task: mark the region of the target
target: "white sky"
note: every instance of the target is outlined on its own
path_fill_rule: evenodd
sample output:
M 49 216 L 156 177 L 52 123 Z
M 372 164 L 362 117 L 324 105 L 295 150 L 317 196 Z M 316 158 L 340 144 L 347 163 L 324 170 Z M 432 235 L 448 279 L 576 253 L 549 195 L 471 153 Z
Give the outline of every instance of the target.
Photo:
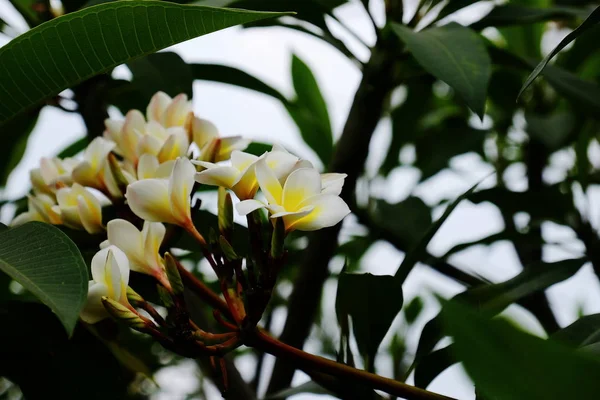
M 335 136 L 339 136 L 360 78 L 358 69 L 329 45 L 302 34 L 279 28 L 245 30 L 232 28 L 180 44 L 169 49 L 178 53 L 188 62 L 219 63 L 238 67 L 256 76 L 287 94 L 293 93 L 290 72 L 291 53 L 297 54 L 311 67 L 320 85 L 328 105 Z M 280 142 L 293 152 L 318 164 L 316 157 L 302 141 L 297 129 L 281 105 L 270 97 L 230 86 L 198 80 L 194 86 L 194 108 L 197 115 L 213 121 L 224 135 L 238 134 L 270 142 Z M 28 190 L 28 171 L 37 165 L 40 157 L 54 155 L 85 133 L 81 119 L 52 108 L 45 108 L 32 136 L 23 161 L 11 176 L 4 194 L 8 198 L 18 198 Z M 463 203 L 455 211 L 431 243 L 429 250 L 439 256 L 455 244 L 484 237 L 504 228 L 499 213 L 493 205 Z M 548 290 L 550 301 L 562 326 L 576 319 L 578 307 L 587 314 L 600 311 L 600 295 L 597 279 L 587 265 L 576 276 Z M 453 159 L 452 166 L 456 170 L 442 172 L 413 191 L 431 206 L 441 199 L 455 197 L 492 171 L 478 156 L 470 154 Z M 496 281 L 508 279 L 520 271 L 520 266 L 514 250 L 508 243 L 502 242 L 489 247 L 477 246 L 452 256 L 451 262 Z M 406 302 L 418 294 L 426 298 L 426 309 L 407 335 L 409 350 L 414 351 L 423 325 L 440 309 L 431 293 L 437 293 L 449 297 L 461 291 L 461 286 L 424 267 L 419 267 L 410 276 L 405 286 L 404 297 Z M 164 369 L 156 377 L 163 391 L 153 398 L 163 400 L 180 400 L 195 389 L 193 365 L 186 361 L 182 366 Z M 405 167 L 396 169 L 386 180 L 378 179 L 371 184 L 374 194 L 390 201 L 400 201 L 412 192 L 419 173 L 414 168 Z M 473 385 L 460 366 L 454 366 L 443 373 L 430 385 L 429 390 L 462 399 L 475 399 Z M 362 264 L 363 271 L 378 274 L 394 274 L 403 256 L 387 243 L 379 242 L 370 249 Z M 359 34 L 368 44 L 374 44 L 374 34 L 363 10 L 357 0 L 338 9 L 336 15 Z M 373 175 L 386 152 L 390 137 L 390 122 L 384 119 L 378 128 L 370 148 L 367 173 Z M 572 253 L 581 254 L 583 248 L 570 230 L 551 223 L 544 223 L 543 233 L 546 240 L 562 242 Z M 506 312 L 536 334 L 543 331 L 534 319 L 520 308 L 513 306 Z M 574 156 L 565 150 L 558 158 L 557 166 L 546 170 L 547 180 L 559 180 Z M 324 296 L 325 320 L 335 321 L 334 304 L 336 284 L 332 281 L 327 283 Z M 335 22 L 330 25 L 364 61 L 368 56 L 367 50 L 343 31 Z M 510 188 L 525 188 L 524 167 L 516 165 L 507 172 Z M 573 256 L 559 246 L 545 246 L 544 260 L 553 261 Z M 458 18 L 461 22 L 471 21 L 491 6 L 483 2 L 463 12 Z M 3 0 L 0 4 L 0 17 L 15 22 L 18 29 L 24 26 L 14 19 L 14 11 Z M 377 363 L 378 372 L 388 377 L 391 373 L 390 359 L 382 354 Z M 252 377 L 253 360 L 245 356 L 237 363 L 241 371 L 247 377 Z M 383 0 L 372 0 L 372 9 L 378 22 L 383 20 Z M 351 217 L 345 223 L 344 235 L 359 231 Z M 281 331 L 285 316 L 278 312 L 275 319 L 275 332 Z M 407 329 L 399 316 L 391 331 Z M 310 351 L 319 350 L 318 341 L 311 340 L 305 348 Z M 588 200 L 595 204 L 600 193 L 595 188 Z M 315 395 L 297 395 L 295 400 L 321 398 Z M 308 378 L 299 372 L 293 382 L 300 383 Z M 332 324 L 325 329 L 337 336 L 337 327 Z M 481 187 L 489 187 L 495 183 L 491 177 Z M 217 399 L 221 396 L 211 388 L 210 397 Z M 339 263 L 334 263 L 334 269 L 339 270 Z M 600 159 L 595 151 L 594 162 Z M 444 210 L 435 211 L 435 218 Z M 388 334 L 384 346 L 392 337 Z M 272 367 L 272 358 L 267 365 Z

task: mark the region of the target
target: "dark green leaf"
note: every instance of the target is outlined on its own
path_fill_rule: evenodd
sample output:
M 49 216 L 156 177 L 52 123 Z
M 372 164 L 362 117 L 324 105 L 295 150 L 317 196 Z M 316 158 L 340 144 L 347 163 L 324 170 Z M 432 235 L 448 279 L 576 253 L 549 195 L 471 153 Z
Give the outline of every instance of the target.
M 193 94 L 192 90 L 193 82 L 192 69 L 178 54 L 171 52 L 163 52 L 159 53 L 151 54 L 131 61 L 127 64 L 132 73 L 132 83 L 137 91 L 144 97 L 149 100 L 156 92 L 161 91 L 173 97 L 181 93 L 184 93 L 191 98 Z
M 0 151 L 0 187 L 5 185 L 10 174 L 19 163 L 25 153 L 29 137 L 34 128 L 38 120 L 39 110 L 31 110 L 31 111 L 19 117 L 12 120 L 2 128 L 11 133 L 11 137 L 6 137 L 3 142 Z
M 423 309 L 424 304 L 422 298 L 417 296 L 411 300 L 404 309 L 405 318 L 408 324 L 413 324 L 416 320 L 420 314 Z
M 372 215 L 373 221 L 379 226 L 389 231 L 404 243 L 411 248 L 416 246 L 421 237 L 425 234 L 432 223 L 431 212 L 430 208 L 419 198 L 411 196 L 404 200 L 395 204 L 390 204 L 383 200 L 377 200 Z
M 442 216 L 431 225 L 414 248 L 409 251 L 405 256 L 394 277 L 401 287 L 410 272 L 421 258 L 422 259 L 429 243 L 446 220 L 463 199 L 464 199 L 471 195 L 480 182 L 478 182 L 468 190 L 456 199 L 447 207 Z
M 327 395 L 331 393 L 313 381 L 308 381 L 308 382 L 301 384 L 297 386 L 282 390 L 274 394 L 267 396 L 265 400 L 278 400 L 285 399 L 289 397 L 294 395 L 306 393 L 322 395 Z
M 553 151 L 558 149 L 567 144 L 566 141 L 572 132 L 576 122 L 576 116 L 568 112 L 564 111 L 548 115 L 538 115 L 530 112 L 525 114 L 527 125 L 527 133 L 544 144 L 549 149 Z
M 345 272 L 351 273 L 360 269 L 360 262 L 363 257 L 369 248 L 371 247 L 375 240 L 372 236 L 356 236 L 351 239 L 337 248 L 337 254 L 343 256 L 346 261 Z
M 594 314 L 585 316 L 572 323 L 572 324 L 554 333 L 549 339 L 552 339 L 573 347 L 579 347 L 589 345 L 595 343 L 600 342 L 600 314 Z
M 448 2 L 440 12 L 436 18 L 436 22 L 447 16 L 455 12 L 471 5 L 478 2 L 480 0 L 449 0 Z
M 576 29 L 565 37 L 544 59 L 540 62 L 529 76 L 522 87 L 517 97 L 517 100 L 520 96 L 531 84 L 544 69 L 550 60 L 571 42 L 588 30 L 600 22 L 600 6 L 595 9 L 585 21 Z
M 435 378 L 449 367 L 457 362 L 453 354 L 453 346 L 450 345 L 432 352 L 424 357 L 419 363 L 418 368 L 416 368 L 414 378 L 415 386 L 426 389 Z
M 83 137 L 72 143 L 61 151 L 57 156 L 59 158 L 65 158 L 72 157 L 83 151 L 89 143 L 89 139 L 87 137 Z
M 285 105 L 289 102 L 280 92 L 248 73 L 237 68 L 223 65 L 213 64 L 191 64 L 192 71 L 194 79 L 206 80 L 229 84 L 255 91 L 274 97 Z
M 354 274 L 342 273 L 339 277 L 336 301 L 336 313 L 341 325 L 347 321 L 348 317 L 352 317 L 352 326 L 359 350 L 364 359 L 368 369 L 372 367 L 378 348 L 396 316 L 400 312 L 403 302 L 402 288 L 392 276 L 378 276 L 370 274 Z
M 491 63 L 483 42 L 478 34 L 471 30 L 455 23 L 444 26 L 431 28 L 418 32 L 413 32 L 410 28 L 397 24 L 392 25 L 395 32 L 401 39 L 424 69 L 456 90 L 472 110 L 482 118 L 484 113 L 487 88 L 491 72 Z
M 288 112 L 292 117 L 299 128 L 303 139 L 315 152 L 319 157 L 324 165 L 328 165 L 330 159 L 333 151 L 333 138 L 327 106 L 319 88 L 318 84 L 313 74 L 307 65 L 299 58 L 293 54 L 292 63 L 292 77 L 294 88 L 296 92 L 296 98 L 287 107 Z
M 454 340 L 455 353 L 473 380 L 478 389 L 488 399 L 530 400 L 535 399 L 559 400 L 568 399 L 596 399 L 600 390 L 600 362 L 586 355 L 555 343 L 538 338 L 519 330 L 502 320 L 489 320 L 470 309 L 453 302 L 445 304 L 442 314 L 445 327 Z
M 500 241 L 506 241 L 517 242 L 524 245 L 539 246 L 545 244 L 545 241 L 537 235 L 530 235 L 514 231 L 507 231 L 505 230 L 498 233 L 492 234 L 483 238 L 463 243 L 458 244 L 454 246 L 444 254 L 441 258 L 446 259 L 454 254 L 474 246 L 481 245 L 491 245 Z
M 282 15 L 277 13 L 267 13 L 183 5 L 150 0 L 140 1 L 112 2 L 91 7 L 56 18 L 27 32 L 0 49 L 0 124 L 49 97 L 57 94 L 61 91 L 100 73 L 108 71 L 120 64 L 186 40 L 232 26 L 260 19 Z
M 514 25 L 528 24 L 552 20 L 561 20 L 578 18 L 580 17 L 585 18 L 590 14 L 581 8 L 569 7 L 560 7 L 558 6 L 546 8 L 536 8 L 518 4 L 507 3 L 495 7 L 482 19 L 469 26 L 476 30 L 481 30 L 490 26 L 496 27 Z
M 58 229 L 50 225 L 38 222 L 32 222 L 0 233 L 0 269 L 6 273 L 37 297 L 55 313 L 67 331 L 69 335 L 72 333 L 87 296 L 88 280 L 87 268 L 76 246 Z

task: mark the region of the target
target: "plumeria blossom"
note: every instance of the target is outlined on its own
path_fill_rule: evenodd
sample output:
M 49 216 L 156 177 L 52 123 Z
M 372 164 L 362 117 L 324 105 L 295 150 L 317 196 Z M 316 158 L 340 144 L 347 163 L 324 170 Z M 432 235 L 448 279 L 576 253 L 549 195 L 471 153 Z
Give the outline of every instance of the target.
M 251 154 L 239 151 L 232 152 L 231 157 L 231 165 L 222 165 L 201 161 L 192 161 L 196 164 L 206 168 L 205 170 L 197 173 L 195 178 L 197 182 L 215 186 L 221 186 L 232 190 L 240 200 L 252 199 L 256 193 L 259 187 L 255 172 L 255 165 L 260 159 L 264 159 L 265 164 L 272 170 L 274 175 L 279 178 L 288 175 L 299 159 L 288 152 L 278 150 L 274 147 L 275 150 L 264 154 L 260 158 Z
M 178 158 L 168 179 L 146 179 L 135 182 L 129 185 L 125 196 L 132 211 L 139 217 L 147 221 L 169 223 L 187 227 L 192 226 L 190 197 L 194 182 L 194 177 L 196 170 L 193 164 L 186 158 Z
M 81 319 L 86 322 L 92 324 L 96 323 L 109 316 L 102 303 L 102 298 L 107 297 L 112 300 L 116 301 L 133 310 L 128 301 L 126 292 L 129 280 L 129 262 L 125 253 L 115 246 L 108 246 L 95 254 L 91 263 L 91 268 L 92 280 L 89 281 L 87 302 L 80 315 Z
M 164 262 L 159 253 L 160 246 L 164 238 L 166 230 L 164 224 L 145 221 L 141 232 L 131 222 L 121 219 L 116 219 L 110 221 L 107 225 L 107 240 L 101 244 L 101 249 L 112 245 L 117 247 L 124 252 L 130 263 L 130 270 L 153 276 L 163 284 L 167 289 L 170 285 L 165 270 Z
M 337 194 L 323 193 L 322 178 L 318 171 L 312 168 L 300 168 L 290 173 L 282 186 L 275 173 L 268 166 L 265 159 L 260 159 L 255 166 L 256 176 L 261 189 L 267 200 L 268 205 L 256 200 L 246 200 L 237 204 L 237 209 L 240 214 L 245 215 L 260 208 L 268 208 L 272 218 L 283 218 L 287 233 L 294 230 L 310 231 L 332 226 L 340 222 L 350 211 L 347 205 Z
M 53 208 L 56 204 L 54 198 L 45 194 L 39 194 L 35 196 L 28 195 L 28 211 L 21 214 L 15 218 L 11 223 L 12 226 L 17 226 L 30 221 L 38 221 L 53 224 L 61 224 L 62 220 L 60 214 L 53 210 Z
M 177 126 L 181 127 L 185 125 L 188 118 L 192 110 L 192 105 L 186 94 L 180 94 L 173 98 L 172 98 L 163 92 L 157 92 L 152 98 L 146 110 L 146 116 L 148 121 L 155 121 L 167 128 Z
M 140 158 L 137 166 L 136 175 L 138 180 L 157 178 L 162 179 L 168 179 L 172 172 L 175 161 L 171 160 L 162 163 L 161 164 L 156 156 L 149 154 L 143 154 Z
M 215 125 L 206 120 L 194 117 L 192 124 L 192 134 L 193 140 L 200 150 L 199 160 L 210 162 L 219 162 L 229 159 L 233 152 L 237 150 L 241 151 L 247 148 L 251 141 L 238 136 L 226 137 L 221 138 Z
M 84 159 L 73 169 L 72 174 L 73 181 L 85 186 L 92 187 L 107 193 L 113 197 L 122 197 L 122 194 L 112 173 L 107 158 L 110 152 L 115 148 L 116 144 L 113 142 L 101 137 L 97 137 L 89 144 L 84 153 Z
M 104 230 L 102 223 L 102 202 L 87 189 L 79 184 L 75 183 L 71 188 L 60 188 L 56 194 L 58 205 L 52 207 L 53 211 L 60 215 L 63 223 L 67 226 L 76 229 L 84 229 L 91 234 L 98 233 Z
M 53 158 L 47 158 L 45 157 L 40 160 L 40 167 L 30 171 L 30 180 L 35 191 L 39 193 L 46 193 L 51 194 L 55 192 L 58 186 L 63 185 L 70 185 L 72 182 L 71 174 L 78 161 L 70 158 L 65 159 Z

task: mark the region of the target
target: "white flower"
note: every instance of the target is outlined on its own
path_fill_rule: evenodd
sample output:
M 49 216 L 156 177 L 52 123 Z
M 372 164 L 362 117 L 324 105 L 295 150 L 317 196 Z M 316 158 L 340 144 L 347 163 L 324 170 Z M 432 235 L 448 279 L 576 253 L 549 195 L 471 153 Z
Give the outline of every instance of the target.
M 16 216 L 11 223 L 11 226 L 17 226 L 32 221 L 38 221 L 53 224 L 61 224 L 62 222 L 60 215 L 51 208 L 56 205 L 55 201 L 51 196 L 44 194 L 39 194 L 35 196 L 28 195 L 28 211 Z
M 88 296 L 86 304 L 80 315 L 81 319 L 86 322 L 92 324 L 97 322 L 109 316 L 102 303 L 102 297 L 107 297 L 122 304 L 131 309 L 126 294 L 129 278 L 129 262 L 125 254 L 118 248 L 114 246 L 110 246 L 101 250 L 94 255 L 91 264 L 91 269 L 92 279 L 89 283 L 88 292 Z
M 136 175 L 138 180 L 149 179 L 153 178 L 168 179 L 172 172 L 175 161 L 171 160 L 162 163 L 161 164 L 156 156 L 149 154 L 143 154 L 140 158 L 137 167 Z
M 231 155 L 231 165 L 222 165 L 200 161 L 192 161 L 196 164 L 206 168 L 205 170 L 197 173 L 195 178 L 197 182 L 205 184 L 224 187 L 232 190 L 240 200 L 252 199 L 256 193 L 259 187 L 255 172 L 255 165 L 260 159 L 264 159 L 266 163 L 277 177 L 282 177 L 287 175 L 297 162 L 298 158 L 286 152 L 276 150 L 266 153 L 260 157 L 239 151 L 233 151 Z
M 261 189 L 268 201 L 268 206 L 257 200 L 246 200 L 239 203 L 236 208 L 240 214 L 245 215 L 257 209 L 266 207 L 271 214 L 271 218 L 283 218 L 287 233 L 294 230 L 310 231 L 332 226 L 340 222 L 350 211 L 346 203 L 337 194 L 324 193 L 320 174 L 314 168 L 301 168 L 294 171 L 289 175 L 282 186 L 278 178 L 263 159 L 258 161 L 255 167 L 257 179 Z
M 156 121 L 151 121 L 146 126 L 145 130 L 146 134 L 140 137 L 136 150 L 136 161 L 144 154 L 151 154 L 157 156 L 160 162 L 164 162 L 170 160 L 175 160 L 176 158 L 186 156 L 189 146 L 189 141 L 187 132 L 181 127 L 177 127 L 165 128 Z
M 165 236 L 165 228 L 163 224 L 145 221 L 141 232 L 131 223 L 122 219 L 113 219 L 107 225 L 107 240 L 101 244 L 102 248 L 112 245 L 117 247 L 124 252 L 130 263 L 131 270 L 153 276 L 169 289 L 170 286 L 166 273 L 163 260 L 159 253 L 160 246 Z
M 132 211 L 139 217 L 147 221 L 176 224 L 187 228 L 192 226 L 190 204 L 190 197 L 194 182 L 195 168 L 187 158 L 178 158 L 168 179 L 146 179 L 135 182 L 129 185 L 125 196 Z
M 84 153 L 84 159 L 74 168 L 72 173 L 73 181 L 85 186 L 92 187 L 102 191 L 116 198 L 122 197 L 122 194 L 114 177 L 107 159 L 110 152 L 115 148 L 116 144 L 111 141 L 98 136 L 89 144 Z
M 34 190 L 39 193 L 46 193 L 51 194 L 55 192 L 58 186 L 63 185 L 70 185 L 72 181 L 71 175 L 74 167 L 76 166 L 77 162 L 76 160 L 69 158 L 65 159 L 53 158 L 47 158 L 45 157 L 40 160 L 40 167 L 30 171 L 30 179 Z
M 92 234 L 100 232 L 104 229 L 102 223 L 102 206 L 101 201 L 97 198 L 88 190 L 79 184 L 75 183 L 71 188 L 62 188 L 57 191 L 57 199 L 58 205 L 53 207 L 52 210 L 59 214 L 64 224 L 68 227 L 76 229 L 83 229 Z
M 105 138 L 113 140 L 116 144 L 115 152 L 127 160 L 137 162 L 137 149 L 139 141 L 145 132 L 146 124 L 145 118 L 141 112 L 137 110 L 130 110 L 126 115 L 124 123 L 120 123 L 109 119 L 104 121 L 106 129 L 104 133 Z
M 163 92 L 157 92 L 152 98 L 146 110 L 146 116 L 149 121 L 155 121 L 168 128 L 176 126 L 183 127 L 185 124 L 189 114 L 192 112 L 192 105 L 190 100 L 189 102 L 186 94 L 180 94 L 172 99 L 168 95 Z
M 195 117 L 192 122 L 192 134 L 193 140 L 200 150 L 199 160 L 210 162 L 219 162 L 229 159 L 234 151 L 240 151 L 245 149 L 252 142 L 248 139 L 244 139 L 239 136 L 226 137 L 220 138 L 216 126 L 209 121 Z

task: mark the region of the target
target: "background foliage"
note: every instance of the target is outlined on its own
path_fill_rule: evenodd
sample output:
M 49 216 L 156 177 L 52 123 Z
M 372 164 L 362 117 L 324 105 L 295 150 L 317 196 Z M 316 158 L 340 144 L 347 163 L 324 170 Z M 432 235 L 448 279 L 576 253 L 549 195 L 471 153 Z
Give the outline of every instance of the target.
M 258 92 L 279 101 L 324 169 L 349 174 L 343 194 L 354 214 L 341 231 L 339 226 L 307 235 L 297 232 L 289 239 L 290 258 L 279 285 L 291 290 L 278 290 L 262 323 L 270 330 L 275 319 L 284 319 L 280 340 L 300 348 L 309 338 L 318 352 L 343 362 L 403 380 L 408 377 L 423 389 L 450 366 L 460 361 L 474 383 L 472 399 L 596 398 L 599 388 L 598 315 L 585 315 L 568 326 L 555 315 L 560 304 L 549 302 L 545 290 L 586 269 L 600 275 L 599 237 L 593 193 L 600 183 L 598 144 L 600 105 L 600 8 L 591 1 L 520 0 L 491 6 L 467 27 L 451 21 L 454 14 L 477 2 L 460 0 L 412 2 L 361 0 L 366 15 L 385 14 L 385 23 L 374 23 L 377 39 L 365 60 L 330 28 L 335 25 L 353 33 L 336 15 L 351 0 L 202 0 L 193 5 L 155 1 L 128 2 L 11 0 L 0 7 L 15 7 L 31 30 L 0 48 L 0 180 L 3 185 L 22 157 L 41 110 L 50 106 L 82 117 L 87 136 L 64 149 L 60 156 L 74 156 L 103 131 L 108 110 L 144 109 L 154 91 L 192 94 L 195 80 L 218 82 Z M 74 326 L 86 271 L 79 255 L 59 254 L 55 260 L 47 250 L 62 242 L 68 254 L 74 241 L 86 261 L 96 249 L 100 239 L 48 226 L 43 243 L 36 243 L 35 224 L 0 232 L 0 369 L 2 398 L 47 398 L 49 392 L 61 398 L 146 398 L 160 391 L 148 377 L 182 361 L 163 349 L 107 320 L 91 331 Z M 328 105 L 310 66 L 297 55 L 292 56 L 290 75 L 294 91 L 288 95 L 234 66 L 186 62 L 174 52 L 149 53 L 197 36 L 242 23 L 245 29 L 290 29 L 328 43 L 363 75 L 341 133 L 334 130 Z M 229 362 L 233 398 L 283 398 L 298 392 L 327 393 L 342 398 L 377 398 L 373 391 L 347 383 L 325 381 L 305 370 L 314 381 L 290 389 L 295 366 L 278 359 L 269 371 L 260 352 L 246 349 L 234 353 Z M 495 206 L 504 228 L 488 236 L 456 245 L 441 254 L 432 254 L 429 242 L 460 201 Z M 494 175 L 456 200 L 453 195 L 434 205 L 421 194 L 429 184 L 442 182 L 449 171 L 457 172 L 456 161 L 466 154 L 475 155 Z M 456 255 L 499 244 L 510 244 L 523 270 L 501 282 L 483 266 L 454 266 Z M 436 316 L 425 292 L 408 299 L 404 294 L 410 272 L 427 268 L 461 288 Z M 40 257 L 47 268 L 69 265 L 76 274 L 66 297 L 52 307 L 65 327 L 35 299 L 56 292 L 56 283 L 40 272 Z M 407 255 L 392 275 L 366 274 L 361 260 L 383 241 Z M 390 203 L 375 186 L 407 167 L 420 172 L 404 200 Z M 374 131 L 381 121 L 391 121 L 391 138 L 386 153 L 374 172 L 364 172 Z M 527 311 L 541 328 L 537 339 L 509 322 L 490 318 L 516 306 Z M 212 374 L 206 360 L 197 361 L 200 389 L 189 398 L 203 397 Z M 550 246 L 566 246 L 575 239 L 578 246 L 559 261 L 545 256 Z M 567 30 L 572 32 L 557 46 L 558 51 L 542 52 L 544 40 Z M 210 319 L 205 306 L 189 295 L 197 323 L 206 325 Z M 545 231 L 550 223 L 570 233 L 562 243 L 550 242 Z M 211 280 L 198 265 L 202 255 L 192 251 L 185 260 L 197 276 Z M 149 300 L 153 294 L 144 276 L 132 276 L 133 284 Z M 3 213 L 24 209 L 26 199 L 3 199 Z M 254 376 L 244 381 L 234 365 L 251 362 Z M 131 73 L 131 79 L 119 79 L 112 69 L 123 62 Z M 15 28 L 0 19 L 0 32 L 9 39 L 17 35 Z M 284 15 L 231 11 L 232 7 L 260 11 L 297 13 Z M 205 212 L 200 227 L 216 223 L 213 215 Z M 62 284 L 70 277 L 57 269 L 54 278 Z M 97 52 L 82 52 L 82 40 L 88 41 Z M 261 154 L 268 146 L 255 142 L 251 151 Z M 334 307 L 339 328 L 327 317 Z M 336 291 L 322 291 L 331 283 L 338 286 Z M 226 7 L 218 10 L 200 8 L 196 5 Z M 510 180 L 517 170 L 521 186 Z M 477 182 L 467 181 L 463 191 Z M 186 250 L 185 239 L 177 245 Z

